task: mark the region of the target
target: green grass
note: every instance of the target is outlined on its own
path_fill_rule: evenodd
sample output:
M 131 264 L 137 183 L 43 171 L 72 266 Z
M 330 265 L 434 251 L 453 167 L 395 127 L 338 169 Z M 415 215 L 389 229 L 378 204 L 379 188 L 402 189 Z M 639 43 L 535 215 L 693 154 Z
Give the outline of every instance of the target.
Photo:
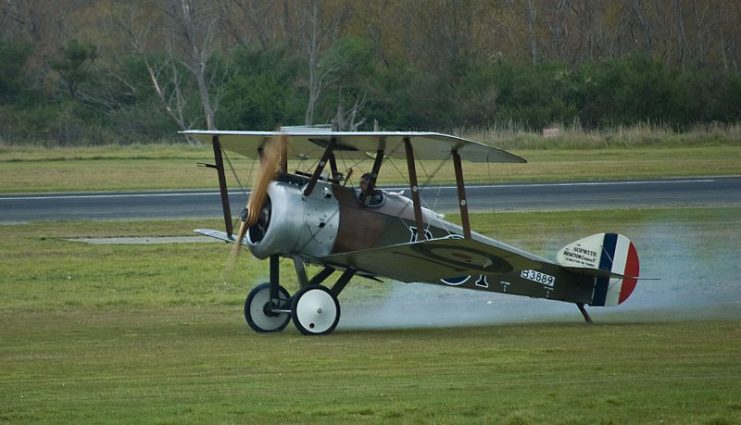
M 183 146 L 162 145 L 156 146 L 45 149 L 24 147 L 0 147 L 0 193 L 88 191 L 149 190 L 215 188 L 217 184 L 215 172 L 207 168 L 197 168 L 196 163 L 213 163 L 212 153 L 209 146 L 197 148 Z M 480 164 L 468 163 L 464 165 L 466 182 L 516 182 L 639 179 L 673 177 L 741 175 L 741 145 L 702 145 L 590 149 L 516 150 L 512 151 L 528 159 L 528 164 Z M 393 164 L 385 164 L 380 183 L 397 183 L 405 181 L 397 170 L 405 173 L 406 165 L 397 159 Z M 232 161 L 244 186 L 249 185 L 252 161 L 234 156 Z M 368 160 L 360 163 L 340 161 L 338 165 L 343 170 L 354 165 L 354 180 L 364 171 L 370 170 L 373 161 Z M 418 165 L 420 180 L 424 181 L 438 166 L 439 162 L 423 162 Z M 449 162 L 436 176 L 434 183 L 454 181 L 453 168 Z M 314 163 L 290 163 L 291 169 L 309 169 Z M 236 189 L 240 184 L 228 173 L 229 186 Z
M 280 335 L 263 336 L 250 333 L 241 324 L 236 311 L 213 307 L 137 311 L 112 309 L 103 313 L 51 312 L 20 315 L 3 314 L 3 390 L 0 399 L 0 423 L 146 423 L 150 424 L 217 423 L 486 423 L 524 424 L 663 423 L 687 424 L 738 423 L 741 418 L 741 333 L 737 322 L 703 322 L 535 325 L 392 331 L 338 332 L 327 338 L 307 338 L 290 331 Z
M 0 226 L 0 424 L 91 423 L 391 423 L 616 424 L 621 423 L 741 424 L 741 315 L 738 308 L 741 267 L 737 261 L 741 209 L 732 207 L 669 209 L 473 214 L 472 225 L 481 232 L 551 258 L 562 245 L 597 231 L 618 231 L 629 235 L 639 247 L 643 274 L 662 281 L 641 281 L 632 299 L 592 327 L 578 322 L 501 324 L 458 328 L 354 331 L 341 327 L 330 337 L 304 338 L 291 326 L 279 335 L 255 335 L 243 322 L 241 306 L 248 288 L 267 278 L 267 265 L 244 254 L 234 275 L 223 272 L 229 246 L 218 244 L 138 245 L 90 245 L 66 240 L 77 237 L 189 235 L 195 227 L 221 227 L 221 221 L 49 222 Z M 681 135 L 632 129 L 608 135 L 568 134 L 554 141 L 527 134 L 483 134 L 473 137 L 510 149 L 531 161 L 524 165 L 466 166 L 468 182 L 554 181 L 731 175 L 741 174 L 738 125 L 719 135 L 712 131 Z M 210 147 L 154 146 L 48 149 L 0 145 L 0 193 L 55 191 L 216 188 L 213 170 L 195 168 L 196 162 L 212 162 Z M 344 305 L 380 303 L 392 296 L 396 284 L 354 279 L 340 298 Z M 658 299 L 675 310 L 629 310 L 647 299 Z M 297 289 L 291 263 L 283 260 L 280 270 L 291 293 Z M 233 158 L 244 183 L 252 162 Z M 444 167 L 440 180 L 452 181 L 452 167 Z M 425 163 L 421 174 L 437 165 Z
M 0 252 L 4 253 L 0 267 L 0 309 L 107 308 L 111 306 L 138 308 L 241 304 L 247 289 L 268 277 L 266 264 L 247 255 L 240 256 L 238 270 L 230 275 L 224 272 L 230 245 L 193 243 L 164 245 L 93 245 L 67 240 L 80 237 L 193 235 L 192 229 L 199 227 L 221 228 L 223 224 L 218 218 L 209 220 L 48 222 L 0 226 Z M 741 275 L 741 268 L 735 260 L 738 233 L 741 228 L 741 207 L 700 208 L 471 214 L 472 229 L 547 257 L 553 258 L 557 250 L 576 239 L 602 231 L 614 231 L 626 234 L 635 242 L 643 259 L 644 276 L 670 271 L 666 265 L 681 260 L 674 268 L 701 282 L 703 287 L 715 287 L 725 284 L 730 276 Z M 358 278 L 342 296 L 362 298 L 383 295 L 389 286 Z M 282 260 L 283 285 L 293 292 L 297 287 L 291 261 Z M 703 267 L 691 267 L 685 263 L 701 260 Z M 456 214 L 451 214 L 449 219 L 456 221 Z
M 53 222 L 0 226 L 0 365 L 0 423 L 155 423 L 446 423 L 565 424 L 628 423 L 741 424 L 741 313 L 732 307 L 723 320 L 685 320 L 693 314 L 666 316 L 660 311 L 635 315 L 619 308 L 607 319 L 590 326 L 577 322 L 476 326 L 457 328 L 353 331 L 341 328 L 329 337 L 303 337 L 291 326 L 279 335 L 256 335 L 244 323 L 241 304 L 249 287 L 267 276 L 267 265 L 243 255 L 236 275 L 223 275 L 228 246 L 219 244 L 143 245 L 91 245 L 65 240 L 72 237 L 188 235 L 193 227 L 219 227 L 219 219 L 205 221 Z M 625 232 L 637 242 L 644 271 L 661 274 L 662 282 L 641 282 L 634 297 L 703 297 L 726 289 L 726 302 L 739 294 L 737 254 L 741 211 L 737 208 L 710 208 L 482 214 L 472 215 L 475 229 L 550 257 L 560 246 L 599 229 Z M 354 280 L 340 298 L 347 305 L 385 299 L 397 284 Z M 292 276 L 291 265 L 283 261 L 283 276 Z M 296 284 L 289 278 L 285 283 L 293 292 Z

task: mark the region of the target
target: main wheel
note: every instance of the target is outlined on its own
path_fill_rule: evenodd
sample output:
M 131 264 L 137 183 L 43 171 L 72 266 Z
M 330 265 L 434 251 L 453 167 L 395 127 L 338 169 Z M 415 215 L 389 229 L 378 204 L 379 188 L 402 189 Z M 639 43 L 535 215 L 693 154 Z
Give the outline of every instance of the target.
M 315 335 L 328 334 L 332 332 L 338 324 L 340 316 L 340 305 L 335 295 L 327 287 L 316 285 L 311 285 L 303 288 L 296 293 L 292 300 L 291 313 L 293 321 L 298 330 L 304 334 L 309 335 Z
M 257 286 L 250 291 L 246 299 L 244 307 L 244 312 L 245 318 L 249 326 L 255 331 L 259 333 L 278 332 L 283 330 L 287 325 L 291 318 L 290 313 L 273 313 L 271 310 L 270 283 L 264 283 Z M 279 285 L 278 302 L 278 307 L 287 310 L 290 302 L 290 296 L 286 289 Z

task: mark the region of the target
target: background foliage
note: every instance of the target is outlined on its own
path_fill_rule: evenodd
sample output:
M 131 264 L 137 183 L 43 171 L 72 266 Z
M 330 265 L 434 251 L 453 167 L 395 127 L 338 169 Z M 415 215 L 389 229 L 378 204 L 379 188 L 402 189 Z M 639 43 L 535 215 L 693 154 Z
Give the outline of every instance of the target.
M 536 130 L 555 124 L 598 130 L 647 122 L 680 130 L 707 123 L 737 123 L 741 117 L 741 78 L 739 74 L 741 3 L 721 0 L 416 0 L 355 2 L 350 0 L 273 1 L 265 0 L 140 0 L 128 2 L 112 0 L 62 0 L 49 4 L 41 0 L 10 0 L 0 3 L 0 142 L 57 145 L 128 143 L 177 139 L 178 129 L 205 128 L 264 130 L 278 126 L 331 122 L 343 129 L 371 129 L 377 121 L 381 128 L 448 130 L 459 128 L 515 127 Z

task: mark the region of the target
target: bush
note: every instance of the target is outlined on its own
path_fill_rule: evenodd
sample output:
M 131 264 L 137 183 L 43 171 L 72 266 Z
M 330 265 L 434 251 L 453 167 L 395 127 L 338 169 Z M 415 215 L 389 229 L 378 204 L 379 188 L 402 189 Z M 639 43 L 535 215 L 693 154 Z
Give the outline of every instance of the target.
M 428 69 L 403 57 L 381 57 L 361 38 L 343 37 L 322 54 L 322 69 L 331 69 L 314 113 L 316 122 L 328 122 L 335 115 L 340 104 L 347 110 L 360 98 L 365 102 L 358 119 L 366 119 L 360 129 L 370 129 L 376 119 L 385 130 L 409 129 L 447 131 L 456 128 L 514 128 L 537 132 L 553 124 L 592 130 L 648 125 L 683 132 L 699 125 L 735 124 L 741 121 L 741 74 L 722 69 L 690 67 L 680 72 L 646 56 L 638 55 L 607 59 L 571 66 L 561 63 L 530 64 L 511 61 L 503 57 L 486 58 L 463 52 Z M 58 145 L 113 143 L 125 144 L 177 139 L 177 128 L 154 93 L 145 63 L 164 64 L 164 53 L 144 57 L 137 55 L 105 61 L 90 44 L 71 41 L 58 59 L 49 62 L 62 76 L 59 85 L 47 84 L 43 90 L 33 82 L 50 81 L 51 74 L 34 75 L 25 68 L 33 50 L 25 43 L 0 40 L 0 138 L 8 143 L 39 143 Z M 220 99 L 216 112 L 217 128 L 241 130 L 269 130 L 281 125 L 303 124 L 308 97 L 306 57 L 284 46 L 257 50 L 238 49 L 214 56 L 208 64 L 214 99 Z M 186 123 L 199 128 L 203 120 L 197 88 L 183 65 L 176 65 L 179 81 L 168 66 L 158 68 L 164 93 L 173 93 L 176 80 L 180 85 Z
M 299 70 L 302 66 L 298 58 L 291 56 L 283 49 L 251 50 L 241 49 L 234 52 L 232 61 L 234 68 L 233 76 L 225 83 L 220 106 L 217 112 L 217 122 L 220 128 L 240 130 L 261 130 L 272 129 L 282 124 L 291 124 L 302 123 L 306 96 L 296 83 L 300 75 Z
M 24 68 L 27 59 L 31 52 L 31 47 L 27 43 L 7 41 L 0 39 L 0 103 L 10 103 L 19 101 L 28 85 Z

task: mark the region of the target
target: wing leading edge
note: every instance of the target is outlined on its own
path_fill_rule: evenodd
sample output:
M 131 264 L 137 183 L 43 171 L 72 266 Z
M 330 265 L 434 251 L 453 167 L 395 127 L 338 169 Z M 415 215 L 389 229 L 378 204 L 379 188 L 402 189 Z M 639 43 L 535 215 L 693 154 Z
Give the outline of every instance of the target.
M 384 150 L 386 157 L 405 159 L 404 139 L 409 139 L 415 151 L 415 158 L 425 160 L 441 160 L 449 158 L 453 150 L 457 151 L 463 160 L 475 162 L 526 163 L 525 159 L 500 149 L 451 135 L 429 132 L 348 132 L 308 131 L 265 132 L 251 131 L 220 131 L 190 130 L 180 132 L 206 143 L 211 143 L 214 137 L 218 137 L 219 141 L 223 148 L 254 159 L 258 149 L 270 138 L 284 136 L 288 142 L 288 159 L 300 159 L 319 158 L 332 138 L 336 142 L 335 153 L 349 159 L 363 159 L 373 155 L 379 150 Z

